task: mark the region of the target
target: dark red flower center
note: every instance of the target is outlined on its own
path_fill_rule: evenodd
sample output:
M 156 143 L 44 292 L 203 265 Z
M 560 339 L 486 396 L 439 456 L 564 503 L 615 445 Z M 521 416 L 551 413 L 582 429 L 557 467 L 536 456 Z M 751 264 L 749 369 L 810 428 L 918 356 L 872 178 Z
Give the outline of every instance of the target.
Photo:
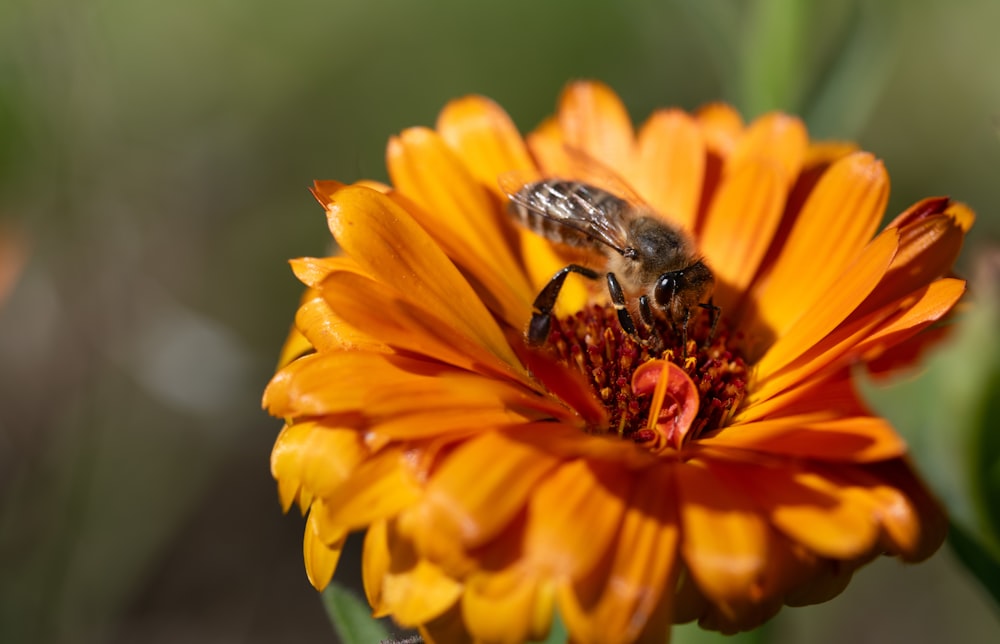
M 666 319 L 658 317 L 652 328 L 639 330 L 640 339 L 627 334 L 621 328 L 613 306 L 594 304 L 571 316 L 554 319 L 547 345 L 558 360 L 583 374 L 596 397 L 606 408 L 609 419 L 607 427 L 595 429 L 646 445 L 659 444 L 650 418 L 651 406 L 662 423 L 665 414 L 685 415 L 684 401 L 672 401 L 673 411 L 648 388 L 634 387 L 633 376 L 641 366 L 654 360 L 664 360 L 676 364 L 690 379 L 698 392 L 697 413 L 684 430 L 685 441 L 723 427 L 735 412 L 743 398 L 748 375 L 747 364 L 738 351 L 742 334 L 730 331 L 725 319 L 721 319 L 713 334 L 708 312 L 700 311 L 692 317 L 687 330 L 687 347 L 681 346 L 681 333 Z

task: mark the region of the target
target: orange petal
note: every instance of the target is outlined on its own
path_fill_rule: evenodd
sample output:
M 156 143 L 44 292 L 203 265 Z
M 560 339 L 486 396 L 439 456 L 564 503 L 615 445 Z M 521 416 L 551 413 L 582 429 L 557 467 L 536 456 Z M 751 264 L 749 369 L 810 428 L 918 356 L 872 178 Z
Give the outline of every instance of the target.
M 580 150 L 622 176 L 629 177 L 632 166 L 632 156 L 635 143 L 631 120 L 624 105 L 616 94 L 606 85 L 596 82 L 581 81 L 572 83 L 566 88 L 560 98 L 557 118 L 566 144 L 572 148 Z
M 748 126 L 727 160 L 723 172 L 724 176 L 735 174 L 748 164 L 755 164 L 763 161 L 778 167 L 783 188 L 787 189 L 800 173 L 805 156 L 808 143 L 808 135 L 805 127 L 800 119 L 780 113 L 769 113 L 758 118 Z
M 463 443 L 451 452 L 436 470 L 427 485 L 423 503 L 400 519 L 400 527 L 413 538 L 421 554 L 439 562 L 453 562 L 458 550 L 482 545 L 503 529 L 516 513 L 523 508 L 540 480 L 556 465 L 556 458 L 535 446 L 514 440 L 505 434 L 491 431 Z
M 709 447 L 745 449 L 776 455 L 832 461 L 867 462 L 899 457 L 906 453 L 906 445 L 888 422 L 878 417 L 864 416 L 841 418 L 829 418 L 830 413 L 787 417 L 730 426 L 714 437 L 697 440 L 699 445 Z
M 423 128 L 411 128 L 389 142 L 387 153 L 387 163 L 390 177 L 402 196 L 416 204 L 412 214 L 430 234 L 437 239 L 449 257 L 471 274 L 495 302 L 501 316 L 516 326 L 526 322 L 533 295 L 523 272 L 512 254 L 510 243 L 503 243 L 510 227 L 497 203 L 435 131 Z
M 474 575 L 467 583 L 462 598 L 462 613 L 467 626 L 477 641 L 515 644 L 543 639 L 550 629 L 554 606 L 554 597 L 550 584 L 526 574 L 517 567 L 496 573 Z
M 646 202 L 658 212 L 676 225 L 686 230 L 694 230 L 705 170 L 706 150 L 701 131 L 693 119 L 681 110 L 673 109 L 656 111 L 643 125 L 638 135 L 638 160 L 632 176 L 632 184 Z
M 462 584 L 448 576 L 436 565 L 418 556 L 411 543 L 390 528 L 387 535 L 387 547 L 391 563 L 381 582 L 380 606 L 382 610 L 376 615 L 391 614 L 394 620 L 402 626 L 412 628 L 430 621 L 442 615 L 458 602 L 462 592 Z
M 305 300 L 296 312 L 295 323 L 303 336 L 316 351 L 323 352 L 342 350 L 361 350 L 386 353 L 388 349 L 383 342 L 348 324 L 340 317 L 334 314 L 323 296 L 310 288 L 311 297 Z
M 542 481 L 532 495 L 528 511 L 528 523 L 524 539 L 525 558 L 528 565 L 545 577 L 559 579 L 577 579 L 590 572 L 605 554 L 617 532 L 631 488 L 632 476 L 620 468 L 608 464 L 577 460 L 561 466 Z
M 947 278 L 936 281 L 925 288 L 919 295 L 919 299 L 902 314 L 867 337 L 856 349 L 856 353 L 870 359 L 879 355 L 887 349 L 897 345 L 911 337 L 932 323 L 942 318 L 951 311 L 965 292 L 966 285 L 963 280 Z
M 314 347 L 306 336 L 293 326 L 279 353 L 279 358 L 277 364 L 277 368 L 282 368 L 289 364 L 293 361 L 314 351 Z
M 621 523 L 617 541 L 601 566 L 585 579 L 575 584 L 560 587 L 558 596 L 560 612 L 575 643 L 633 641 L 641 634 L 664 641 L 668 633 L 644 631 L 652 619 L 656 625 L 663 626 L 670 623 L 673 609 L 673 591 L 678 570 L 677 561 L 678 526 L 674 513 L 676 494 L 670 466 L 655 466 L 638 473 Z
M 697 460 L 691 460 L 675 468 L 676 472 L 682 534 L 681 551 L 690 574 L 701 591 L 731 619 L 737 619 L 759 598 L 761 581 L 768 561 L 767 544 L 767 528 L 759 514 L 759 510 L 742 492 L 740 488 L 720 479 L 717 474 Z
M 395 349 L 447 363 L 466 370 L 490 374 L 527 383 L 531 381 L 510 352 L 510 347 L 499 347 L 499 355 L 480 343 L 478 338 L 466 334 L 461 321 L 445 317 L 448 311 L 436 310 L 413 303 L 391 287 L 350 273 L 335 273 L 324 283 L 323 294 L 331 309 L 350 326 L 360 328 L 386 345 Z M 513 362 L 506 362 L 509 356 Z
M 450 102 L 439 115 L 436 128 L 443 140 L 464 160 L 472 174 L 486 188 L 494 192 L 497 198 L 503 197 L 496 180 L 501 174 L 514 170 L 534 170 L 534 165 L 527 148 L 514 123 L 503 109 L 491 100 L 480 96 L 471 96 Z
M 398 287 L 400 296 L 409 302 L 436 311 L 464 336 L 481 345 L 498 358 L 520 372 L 516 359 L 494 319 L 466 280 L 441 249 L 404 209 L 382 194 L 366 188 L 348 187 L 337 193 L 328 211 L 328 221 L 332 232 L 344 251 L 379 282 Z M 382 317 L 379 310 L 376 315 L 369 314 L 369 318 Z M 351 273 L 336 273 L 329 278 Z M 334 313 L 340 313 L 334 305 Z
M 915 474 L 911 466 L 901 458 L 867 467 L 862 474 L 871 476 L 885 485 L 902 493 L 914 516 L 906 516 L 897 511 L 891 511 L 893 504 L 889 504 L 890 511 L 883 511 L 881 515 L 886 536 L 887 549 L 900 555 L 904 561 L 913 562 L 924 560 L 938 550 L 944 542 L 948 529 L 948 520 L 940 504 Z M 862 473 L 853 469 L 850 473 L 858 478 Z M 866 478 L 863 482 L 870 485 Z
M 388 521 L 380 520 L 372 523 L 368 528 L 365 534 L 362 555 L 362 580 L 367 600 L 372 608 L 375 617 L 381 617 L 388 614 L 382 602 L 382 584 L 385 577 L 389 572 L 391 561 L 388 543 Z
M 870 503 L 865 502 L 853 491 L 829 480 L 805 462 L 795 465 L 762 466 L 728 463 L 713 463 L 712 470 L 747 493 L 766 515 L 772 524 L 794 541 L 802 544 L 818 555 L 839 559 L 851 559 L 865 555 L 875 545 L 880 530 Z
M 757 308 L 753 333 L 783 337 L 820 300 L 828 297 L 831 291 L 844 291 L 841 281 L 874 232 L 882 216 L 888 195 L 888 176 L 882 163 L 867 153 L 854 153 L 838 161 L 824 174 L 808 199 L 793 226 L 780 254 L 766 276 L 756 289 L 753 300 Z
M 313 517 L 313 513 L 310 513 L 305 530 L 303 546 L 304 561 L 308 580 L 317 591 L 322 591 L 330 582 L 335 570 L 347 536 L 346 531 L 335 541 L 330 545 L 320 538 L 318 526 Z
M 858 315 L 866 313 L 923 287 L 949 272 L 961 249 L 965 233 L 953 218 L 944 213 L 928 216 L 898 228 L 901 237 L 899 250 L 881 283 L 859 310 Z
M 367 455 L 367 451 L 359 434 L 356 430 L 338 428 L 307 421 L 286 426 L 277 439 L 271 453 L 271 474 L 277 480 L 283 509 L 287 511 L 299 492 L 299 487 L 305 487 L 310 494 L 326 497 L 343 484 Z
M 696 114 L 697 120 L 703 132 L 704 139 L 709 150 L 715 154 L 723 158 L 727 157 L 736 146 L 738 140 L 743 131 L 743 123 L 742 118 L 736 110 L 727 104 L 719 103 L 713 103 L 701 107 Z
M 526 137 L 526 142 L 540 172 L 543 176 L 554 177 L 572 177 L 571 166 L 571 158 L 567 151 L 563 132 L 557 120 L 553 117 L 545 120 Z
M 769 377 L 814 346 L 849 316 L 877 285 L 884 275 L 898 247 L 898 235 L 894 229 L 887 229 L 866 248 L 853 264 L 843 270 L 837 283 L 817 297 L 814 292 L 792 291 L 782 294 L 783 299 L 794 300 L 801 295 L 811 305 L 802 308 L 799 318 L 792 328 L 774 329 L 778 334 L 777 338 L 757 364 L 757 377 L 760 383 L 766 382 Z
M 322 512 L 314 512 L 321 523 L 334 529 L 341 527 L 351 529 L 361 529 L 378 520 L 389 518 L 417 502 L 421 497 L 422 490 L 415 478 L 407 455 L 395 448 L 386 448 L 356 468 L 345 482 L 323 498 Z
M 726 311 L 735 309 L 751 281 L 755 276 L 780 222 L 785 200 L 785 178 L 780 168 L 770 161 L 747 160 L 722 180 L 711 203 L 701 232 L 700 246 L 717 278 L 715 301 Z
M 352 258 L 341 256 L 319 258 L 307 257 L 289 260 L 289 263 L 296 277 L 309 287 L 317 287 L 327 277 L 332 273 L 338 271 L 349 271 L 361 274 L 366 274 Z

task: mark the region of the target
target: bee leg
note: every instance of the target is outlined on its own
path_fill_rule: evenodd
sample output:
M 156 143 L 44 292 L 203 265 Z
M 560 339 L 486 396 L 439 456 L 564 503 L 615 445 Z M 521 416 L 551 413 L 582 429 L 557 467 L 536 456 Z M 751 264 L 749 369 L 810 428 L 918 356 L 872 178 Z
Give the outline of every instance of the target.
M 686 359 L 688 354 L 687 351 L 688 327 L 691 314 L 690 309 L 686 309 L 683 321 L 681 325 L 681 337 L 682 355 L 682 359 Z
M 711 328 L 710 327 L 710 332 L 705 342 L 705 346 L 708 346 L 712 341 L 716 332 L 719 320 L 721 316 L 721 307 L 714 305 L 712 298 L 711 297 L 707 303 L 699 303 L 700 307 L 708 310 L 709 312 Z
M 640 341 L 631 316 L 627 309 L 624 293 L 617 278 L 613 273 L 609 272 L 606 276 L 608 289 L 611 297 L 612 302 L 616 310 L 618 319 L 621 327 L 627 334 Z
M 551 326 L 551 314 L 560 291 L 569 273 L 577 273 L 589 279 L 598 279 L 601 274 L 588 268 L 574 264 L 570 264 L 557 272 L 550 280 L 535 299 L 533 303 L 534 311 L 526 334 L 529 345 L 538 346 L 545 343 L 550 332 Z

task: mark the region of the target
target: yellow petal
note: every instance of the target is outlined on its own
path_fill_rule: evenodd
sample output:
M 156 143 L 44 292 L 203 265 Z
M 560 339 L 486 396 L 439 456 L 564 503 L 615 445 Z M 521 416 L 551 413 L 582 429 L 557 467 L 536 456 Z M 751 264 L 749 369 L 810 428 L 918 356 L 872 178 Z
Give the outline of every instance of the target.
M 713 103 L 704 106 L 697 111 L 696 118 L 702 130 L 707 147 L 713 154 L 723 158 L 729 156 L 735 147 L 743 131 L 743 121 L 739 113 L 729 105 L 721 103 Z
M 617 532 L 625 508 L 624 504 L 631 492 L 632 476 L 623 469 L 609 464 L 579 460 L 563 465 L 540 482 L 532 496 L 528 511 L 528 523 L 524 537 L 525 557 L 529 565 L 549 579 L 577 579 L 590 572 L 600 559 L 604 556 Z
M 466 370 L 489 374 L 528 383 L 530 379 L 508 345 L 499 345 L 499 338 L 494 350 L 480 342 L 483 335 L 490 335 L 499 330 L 489 319 L 488 328 L 470 334 L 463 321 L 448 316 L 448 311 L 415 303 L 390 286 L 349 273 L 334 273 L 323 284 L 323 295 L 333 311 L 350 326 L 359 328 L 394 349 L 447 363 Z
M 512 253 L 512 241 L 506 238 L 513 230 L 500 204 L 476 179 L 435 131 L 424 128 L 411 128 L 390 141 L 387 152 L 387 163 L 390 176 L 398 192 L 391 197 L 403 204 L 402 196 L 417 206 L 407 208 L 429 234 L 438 240 L 445 252 L 483 287 L 481 297 L 488 296 L 496 301 L 486 302 L 495 306 L 499 315 L 516 326 L 526 321 L 532 296 L 524 274 Z
M 366 274 L 353 259 L 342 256 L 320 258 L 306 257 L 290 260 L 289 263 L 296 277 L 308 287 L 317 287 L 332 273 L 338 271 L 347 271 Z
M 723 171 L 724 176 L 734 174 L 739 171 L 747 164 L 765 162 L 778 168 L 783 181 L 783 187 L 787 189 L 800 173 L 806 153 L 808 141 L 806 128 L 800 119 L 780 113 L 770 113 L 760 117 L 748 126 L 728 159 Z
M 767 528 L 758 510 L 738 487 L 721 480 L 717 474 L 698 461 L 692 459 L 676 468 L 682 536 L 680 550 L 691 576 L 701 591 L 728 617 L 735 620 L 748 609 L 760 595 L 759 590 L 767 563 Z
M 361 529 L 376 521 L 394 516 L 404 509 L 413 505 L 421 498 L 422 491 L 412 472 L 409 456 L 398 449 L 386 448 L 357 467 L 346 481 L 324 497 L 322 512 L 316 512 L 318 520 L 330 526 L 340 526 L 350 529 Z
M 801 463 L 796 466 L 760 466 L 730 463 L 715 463 L 712 469 L 752 498 L 772 524 L 791 539 L 802 544 L 818 555 L 839 559 L 850 559 L 865 555 L 875 545 L 879 532 L 878 523 L 871 507 L 857 492 L 849 488 L 836 485 L 806 463 Z
M 842 279 L 873 234 L 882 216 L 888 195 L 889 182 L 883 164 L 867 153 L 854 153 L 836 162 L 822 177 L 800 212 L 778 257 L 755 291 L 753 298 L 757 311 L 751 332 L 781 338 L 809 312 L 819 300 L 826 299 L 831 291 L 843 291 Z
M 857 416 L 842 418 L 830 418 L 835 412 L 786 417 L 730 426 L 714 437 L 698 440 L 699 445 L 709 447 L 747 449 L 775 455 L 833 461 L 867 462 L 899 457 L 906 453 L 906 446 L 890 424 L 881 418 L 869 416 Z
M 362 579 L 366 597 L 376 617 L 381 617 L 387 614 L 382 599 L 382 588 L 383 580 L 390 570 L 391 560 L 388 543 L 388 521 L 384 520 L 373 521 L 365 533 L 362 555 Z
M 299 487 L 305 487 L 311 495 L 327 496 L 344 483 L 368 454 L 361 437 L 355 429 L 333 427 L 307 421 L 284 427 L 271 452 L 271 474 L 278 482 L 283 509 L 287 511 L 299 491 Z
M 628 177 L 632 166 L 632 156 L 635 143 L 631 120 L 625 107 L 616 94 L 603 83 L 580 81 L 570 84 L 564 91 L 559 101 L 558 120 L 566 144 L 571 148 L 580 150 L 621 176 Z
M 340 538 L 329 545 L 320 538 L 318 528 L 311 512 L 305 530 L 303 548 L 304 559 L 307 576 L 313 587 L 318 591 L 322 591 L 330 582 L 335 570 L 347 536 L 345 531 Z
M 603 564 L 586 578 L 572 585 L 562 585 L 558 594 L 560 612 L 574 641 L 584 643 L 633 641 L 642 634 L 664 641 L 667 636 L 666 632 L 644 632 L 651 619 L 660 627 L 669 624 L 673 606 L 673 590 L 678 569 L 677 553 L 678 527 L 674 513 L 676 493 L 669 466 L 649 467 L 638 475 L 621 522 L 618 537 Z
M 803 294 L 803 299 L 810 301 L 810 306 L 802 309 L 802 314 L 793 326 L 780 331 L 776 340 L 757 364 L 757 377 L 761 383 L 766 382 L 769 377 L 814 346 L 849 316 L 877 285 L 884 275 L 898 247 L 898 233 L 892 229 L 888 229 L 872 242 L 855 262 L 844 270 L 836 284 L 816 298 L 813 293 Z M 790 300 L 796 299 L 801 291 L 792 291 L 781 296 Z
M 881 283 L 859 310 L 858 314 L 864 314 L 921 288 L 949 272 L 962 246 L 965 232 L 957 221 L 946 214 L 937 214 L 924 217 L 906 225 L 896 227 L 900 232 L 900 248 Z
M 493 192 L 498 199 L 504 197 L 497 182 L 498 177 L 505 172 L 534 169 L 534 165 L 527 148 L 514 123 L 503 109 L 491 100 L 480 96 L 472 96 L 450 102 L 439 115 L 437 122 L 437 130 L 445 142 L 456 152 L 483 187 Z
M 748 160 L 723 179 L 714 196 L 703 226 L 700 245 L 717 279 L 715 302 L 725 311 L 734 309 L 756 274 L 780 222 L 785 200 L 785 179 L 780 168 L 770 161 Z
M 463 618 L 460 603 L 456 602 L 451 608 L 429 622 L 422 624 L 418 627 L 420 636 L 425 644 L 471 644 L 475 641 L 467 628 Z
M 463 547 L 470 548 L 484 544 L 506 526 L 513 516 L 523 508 L 537 487 L 538 481 L 556 465 L 556 458 L 535 446 L 517 441 L 501 432 L 489 432 L 466 441 L 447 455 L 427 484 L 423 504 L 408 516 L 408 533 L 412 535 L 421 553 L 426 553 L 436 560 L 444 561 L 451 557 L 453 545 L 448 542 L 448 535 L 455 536 Z
M 638 159 L 632 175 L 633 185 L 645 201 L 659 213 L 678 226 L 689 231 L 694 230 L 702 189 L 707 154 L 701 131 L 693 119 L 681 110 L 673 109 L 656 111 L 643 125 L 638 136 Z
M 966 285 L 963 280 L 949 278 L 939 280 L 929 285 L 918 295 L 919 299 L 902 314 L 867 336 L 857 347 L 856 353 L 869 359 L 887 349 L 897 345 L 944 316 L 951 311 L 965 292 Z
M 295 322 L 302 335 L 316 351 L 322 352 L 351 349 L 384 352 L 389 350 L 381 341 L 348 324 L 340 317 L 333 313 L 323 296 L 309 288 L 309 298 L 304 300 L 296 313 Z
M 522 569 L 515 567 L 495 573 L 478 574 L 469 580 L 462 598 L 462 615 L 470 631 L 478 641 L 514 644 L 543 638 L 549 631 L 553 614 L 554 597 L 549 584 L 525 573 Z
M 440 316 L 466 336 L 485 347 L 498 358 L 517 370 L 517 360 L 492 316 L 466 280 L 437 244 L 413 219 L 406 211 L 384 195 L 366 188 L 348 187 L 338 192 L 328 210 L 328 221 L 331 231 L 344 251 L 379 282 L 394 285 L 408 302 L 440 312 Z M 377 311 L 369 317 L 380 317 L 383 312 Z M 350 275 L 350 273 L 339 273 L 330 276 L 327 281 L 338 275 Z
M 430 621 L 442 615 L 458 602 L 462 592 L 462 584 L 448 576 L 437 566 L 418 556 L 411 543 L 390 528 L 387 537 L 387 546 L 391 563 L 381 582 L 381 606 L 385 614 L 391 614 L 396 622 L 405 627 L 412 628 Z

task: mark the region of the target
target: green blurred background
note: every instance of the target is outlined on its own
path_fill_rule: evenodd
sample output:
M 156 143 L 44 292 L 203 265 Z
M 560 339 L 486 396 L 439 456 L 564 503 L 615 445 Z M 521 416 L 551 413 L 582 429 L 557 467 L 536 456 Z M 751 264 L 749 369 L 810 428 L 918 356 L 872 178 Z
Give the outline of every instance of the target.
M 623 2 L 509 0 L 503 3 L 397 0 L 290 0 L 280 4 L 254 0 L 4 0 L 0 5 L 0 230 L 21 240 L 29 259 L 0 316 L 0 642 L 254 642 L 335 640 L 318 597 L 307 583 L 300 557 L 302 518 L 281 515 L 268 469 L 269 450 L 280 424 L 259 411 L 259 402 L 301 291 L 286 265 L 287 258 L 325 253 L 329 240 L 322 211 L 306 190 L 314 178 L 385 179 L 383 152 L 387 136 L 413 124 L 432 125 L 437 112 L 450 98 L 477 92 L 496 98 L 526 130 L 551 112 L 562 85 L 577 77 L 598 78 L 616 88 L 638 120 L 660 105 L 689 108 L 717 99 L 733 101 L 749 116 L 777 106 L 803 114 L 814 136 L 855 140 L 885 160 L 893 180 L 890 215 L 924 196 L 946 194 L 971 204 L 980 216 L 962 260 L 966 275 L 1000 232 L 1000 3 L 995 0 L 804 2 L 800 0 Z M 889 560 L 864 569 L 841 597 L 821 607 L 786 610 L 766 631 L 767 642 L 1000 641 L 1000 622 L 987 596 L 945 549 L 927 564 L 909 568 Z M 336 578 L 357 584 L 356 554 L 347 553 Z M 889 415 L 906 412 L 906 397 L 889 398 Z M 994 333 L 983 334 L 991 350 L 971 352 L 996 360 Z M 951 442 L 947 416 L 934 430 Z M 697 633 L 683 631 L 679 641 L 701 641 Z M 963 369 L 955 359 L 940 369 Z

